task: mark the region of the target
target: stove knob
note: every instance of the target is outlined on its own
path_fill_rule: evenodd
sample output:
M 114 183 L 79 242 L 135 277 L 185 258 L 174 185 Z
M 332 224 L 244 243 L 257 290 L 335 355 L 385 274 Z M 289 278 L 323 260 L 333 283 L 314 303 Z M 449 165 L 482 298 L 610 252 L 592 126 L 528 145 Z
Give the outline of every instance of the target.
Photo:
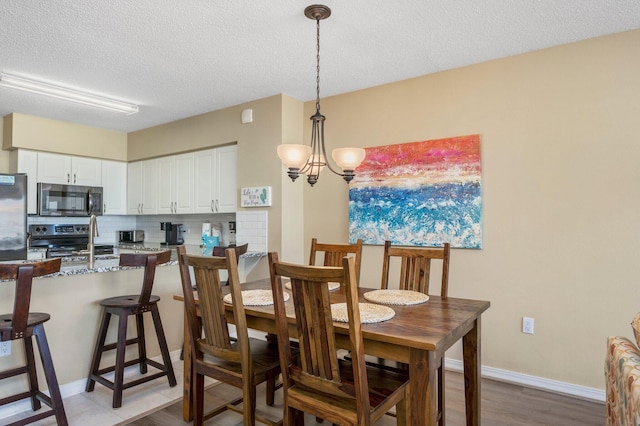
M 40 227 L 36 227 L 35 230 L 36 232 L 40 232 Z
M 46 233 L 47 232 L 47 228 L 45 227 L 43 227 L 42 230 L 43 233 Z

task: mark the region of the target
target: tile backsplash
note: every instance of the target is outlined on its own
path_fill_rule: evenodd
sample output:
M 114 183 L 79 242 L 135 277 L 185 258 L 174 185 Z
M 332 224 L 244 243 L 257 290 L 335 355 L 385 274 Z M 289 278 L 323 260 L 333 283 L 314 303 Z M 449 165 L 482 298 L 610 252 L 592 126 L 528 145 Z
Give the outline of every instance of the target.
M 267 211 L 244 211 L 236 213 L 219 214 L 165 215 L 117 216 L 106 215 L 97 217 L 99 236 L 95 238 L 95 243 L 106 244 L 112 244 L 118 241 L 117 231 L 142 229 L 145 233 L 145 242 L 158 243 L 165 241 L 165 234 L 160 228 L 160 222 L 170 222 L 183 225 L 185 244 L 192 244 L 196 245 L 201 243 L 202 224 L 207 221 L 213 225 L 219 224 L 222 230 L 221 245 L 227 245 L 230 240 L 229 222 L 236 220 L 236 244 L 249 243 L 248 251 L 261 252 L 267 252 Z M 28 224 L 88 224 L 88 217 L 50 217 L 28 216 Z

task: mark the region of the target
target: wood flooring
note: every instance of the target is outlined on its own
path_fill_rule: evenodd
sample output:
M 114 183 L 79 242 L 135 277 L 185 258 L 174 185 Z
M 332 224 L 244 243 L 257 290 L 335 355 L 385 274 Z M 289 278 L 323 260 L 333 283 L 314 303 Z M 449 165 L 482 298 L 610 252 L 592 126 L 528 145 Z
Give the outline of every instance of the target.
M 606 424 L 605 409 L 604 404 L 491 380 L 482 379 L 481 424 L 492 426 L 513 426 L 536 425 L 561 426 L 602 426 Z M 446 424 L 456 426 L 465 424 L 464 408 L 463 379 L 460 373 L 446 371 Z M 182 419 L 182 405 L 181 401 L 154 413 L 128 424 L 135 426 L 172 426 L 185 424 Z M 224 384 L 219 384 L 208 390 L 205 399 L 205 404 L 212 406 L 241 395 L 240 390 Z M 280 419 L 282 415 L 282 403 L 281 392 L 276 392 L 276 403 L 274 407 L 265 406 L 264 384 L 258 388 L 258 411 L 274 420 Z M 242 425 L 242 418 L 239 414 L 227 412 L 208 420 L 205 425 L 232 426 Z M 394 417 L 386 416 L 376 424 L 382 426 L 397 425 Z M 307 416 L 304 424 L 313 425 L 322 425 L 315 422 L 315 417 Z

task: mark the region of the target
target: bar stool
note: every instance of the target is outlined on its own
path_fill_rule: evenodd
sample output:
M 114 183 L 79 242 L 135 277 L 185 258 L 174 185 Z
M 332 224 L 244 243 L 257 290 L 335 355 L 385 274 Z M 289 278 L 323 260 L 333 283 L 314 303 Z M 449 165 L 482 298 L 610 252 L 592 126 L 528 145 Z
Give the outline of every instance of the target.
M 96 381 L 113 391 L 112 408 L 121 407 L 123 390 L 164 376 L 168 377 L 170 387 L 176 386 L 177 382 L 175 377 L 157 304 L 160 297 L 151 294 L 157 265 L 169 262 L 171 255 L 171 250 L 157 253 L 147 254 L 120 254 L 120 266 L 144 266 L 144 277 L 141 294 L 137 295 L 131 295 L 115 297 L 102 300 L 100 304 L 103 308 L 103 314 L 86 388 L 87 393 L 93 391 Z M 144 312 L 151 312 L 160 350 L 162 355 L 163 364 L 147 358 L 143 316 Z M 140 374 L 146 374 L 148 365 L 157 368 L 159 372 L 124 383 L 124 368 L 139 364 Z M 119 315 L 117 342 L 109 344 L 105 344 L 106 337 L 111 315 Z M 100 369 L 100 362 L 103 352 L 116 349 L 115 365 Z M 137 332 L 137 337 L 127 339 L 127 323 L 130 315 L 135 315 Z M 127 345 L 138 344 L 138 357 L 129 361 L 125 361 L 125 351 Z M 113 381 L 106 379 L 104 375 L 111 372 L 115 372 Z
M 0 342 L 22 339 L 24 344 L 27 365 L 0 372 L 0 380 L 27 373 L 29 384 L 29 391 L 6 397 L 0 400 L 0 406 L 30 397 L 33 411 L 39 410 L 42 402 L 52 409 L 40 412 L 14 423 L 21 425 L 28 424 L 54 415 L 59 426 L 68 424 L 43 324 L 51 318 L 48 313 L 29 312 L 32 286 L 32 278 L 54 273 L 60 271 L 61 258 L 33 263 L 11 264 L 0 264 L 0 280 L 16 280 L 16 288 L 14 300 L 14 310 L 12 314 L 0 315 Z M 38 386 L 32 336 L 35 336 L 41 358 L 50 396 L 40 391 Z

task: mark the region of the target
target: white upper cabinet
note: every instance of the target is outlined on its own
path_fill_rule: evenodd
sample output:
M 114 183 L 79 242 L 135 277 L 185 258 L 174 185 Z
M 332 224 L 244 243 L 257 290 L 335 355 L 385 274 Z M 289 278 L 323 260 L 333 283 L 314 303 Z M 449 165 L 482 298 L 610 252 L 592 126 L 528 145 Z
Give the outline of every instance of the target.
M 38 162 L 37 181 L 40 182 L 64 184 L 70 184 L 90 186 L 102 186 L 102 181 L 101 160 L 89 158 L 68 156 L 66 155 L 38 152 Z
M 194 196 L 195 192 L 194 183 L 194 153 L 188 153 L 175 156 L 176 184 L 176 191 L 174 213 L 194 213 Z
M 217 149 L 217 158 L 216 171 L 214 183 L 217 195 L 216 202 L 216 212 L 236 212 L 237 208 L 237 196 L 238 192 L 237 183 L 237 145 L 234 145 Z
M 128 163 L 127 190 L 127 213 L 136 215 L 141 214 L 157 214 L 158 210 L 158 160 L 154 159 Z
M 142 190 L 142 162 L 138 161 L 139 162 L 132 162 L 127 164 L 127 214 L 137 215 L 142 214 L 141 207 L 141 197 L 140 193 Z
M 38 167 L 37 156 L 38 152 L 20 149 L 18 150 L 11 151 L 11 167 L 10 169 L 12 173 L 23 173 L 27 174 L 27 214 L 37 214 L 37 173 Z
M 194 153 L 195 199 L 195 213 L 220 213 L 235 212 L 237 207 L 237 145 L 223 147 L 200 151 Z
M 157 199 L 158 205 L 158 214 L 171 214 L 175 212 L 174 205 L 175 205 L 176 187 L 176 171 L 175 158 L 171 156 L 159 158 L 157 161 L 158 171 L 158 186 L 160 189 Z
M 181 214 L 194 212 L 194 157 L 193 153 L 163 157 L 158 159 L 158 214 Z
M 116 161 L 102 160 L 103 206 L 103 215 L 127 215 L 127 163 Z

